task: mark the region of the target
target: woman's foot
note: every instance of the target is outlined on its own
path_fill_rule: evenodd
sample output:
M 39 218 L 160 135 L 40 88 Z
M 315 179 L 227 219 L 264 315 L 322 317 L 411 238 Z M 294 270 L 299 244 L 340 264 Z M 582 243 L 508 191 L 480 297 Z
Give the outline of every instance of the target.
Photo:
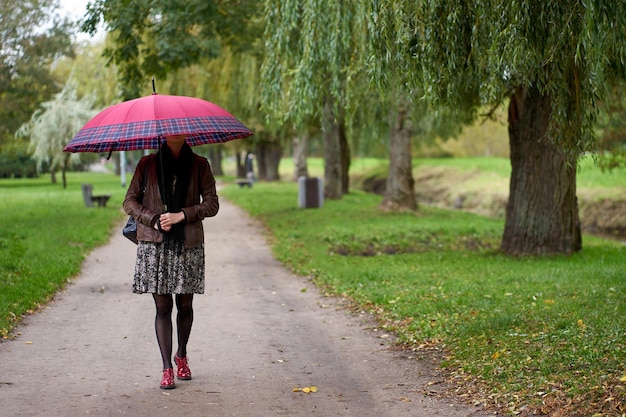
M 177 378 L 180 380 L 190 380 L 192 379 L 191 374 L 191 372 L 188 365 L 187 357 L 181 358 L 176 355 L 174 358 L 177 368 Z
M 163 375 L 160 384 L 160 388 L 163 389 L 171 389 L 175 388 L 174 375 L 173 368 L 163 369 Z

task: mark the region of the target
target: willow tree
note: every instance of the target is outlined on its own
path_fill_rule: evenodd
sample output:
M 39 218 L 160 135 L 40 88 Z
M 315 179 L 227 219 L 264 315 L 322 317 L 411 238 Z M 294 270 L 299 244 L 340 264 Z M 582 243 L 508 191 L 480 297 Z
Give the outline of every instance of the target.
M 236 51 L 227 46 L 223 46 L 218 57 L 202 61 L 195 65 L 176 71 L 162 83 L 162 89 L 170 94 L 187 95 L 203 98 L 226 108 L 240 119 L 256 134 L 252 137 L 244 140 L 234 141 L 221 145 L 210 145 L 205 147 L 215 173 L 223 173 L 222 164 L 222 151 L 226 149 L 233 150 L 236 156 L 254 146 L 256 154 L 268 156 L 262 159 L 272 173 L 278 173 L 279 158 L 270 158 L 274 154 L 267 149 L 273 149 L 271 140 L 264 140 L 267 136 L 259 113 L 260 93 L 259 71 L 260 59 L 256 49 L 252 48 L 248 50 Z M 266 179 L 267 175 L 260 175 L 261 179 Z M 239 175 L 246 176 L 245 171 Z
M 377 91 L 388 107 L 389 169 L 384 199 L 380 206 L 385 210 L 416 210 L 418 206 L 414 188 L 414 180 L 412 172 L 412 141 L 415 131 L 411 118 L 411 108 L 419 107 L 412 100 L 416 95 L 406 88 L 406 60 L 414 36 L 412 31 L 404 30 L 404 25 L 409 25 L 413 16 L 401 7 L 401 3 L 387 3 L 371 2 L 372 9 L 367 13 L 369 29 L 368 44 L 370 57 L 368 68 Z
M 372 1 L 368 14 L 368 43 L 369 50 L 367 64 L 368 73 L 377 94 L 378 100 L 384 103 L 383 107 L 387 112 L 387 120 L 389 159 L 389 170 L 385 195 L 380 207 L 385 210 L 396 210 L 417 209 L 418 202 L 415 195 L 412 160 L 412 145 L 416 142 L 426 142 L 438 137 L 451 137 L 460 132 L 460 123 L 467 119 L 463 114 L 447 109 L 430 109 L 421 98 L 424 88 L 412 82 L 412 71 L 419 39 L 417 35 L 419 24 L 418 15 L 402 2 L 384 2 Z
M 356 2 L 345 0 L 321 0 L 304 2 L 293 0 L 280 1 L 266 0 L 264 4 L 265 38 L 264 63 L 262 67 L 263 93 L 263 105 L 274 119 L 291 122 L 296 129 L 312 119 L 319 121 L 324 135 L 324 196 L 330 199 L 339 199 L 346 191 L 348 168 L 350 158 L 345 126 L 349 122 L 351 89 L 356 87 L 351 82 L 354 71 L 363 67 L 360 63 L 366 43 L 365 10 L 364 2 Z
M 80 160 L 79 154 L 69 154 L 62 151 L 72 138 L 97 112 L 93 107 L 93 99 L 89 96 L 85 96 L 81 99 L 77 98 L 75 85 L 70 80 L 60 93 L 56 94 L 53 100 L 43 103 L 39 109 L 34 112 L 30 120 L 19 128 L 15 136 L 30 137 L 30 150 L 40 172 L 45 164 L 50 170 L 52 182 L 56 182 L 55 172 L 61 166 L 63 187 L 66 188 L 66 172 L 72 163 Z
M 551 0 L 536 2 L 518 2 L 442 0 L 411 1 L 379 0 L 382 4 L 402 8 L 403 14 L 417 16 L 418 25 L 411 20 L 398 21 L 398 26 L 412 37 L 407 68 L 410 86 L 423 89 L 427 101 L 441 107 L 455 108 L 473 115 L 478 107 L 508 105 L 511 166 L 510 192 L 501 249 L 510 254 L 572 253 L 583 249 L 576 194 L 576 170 L 579 156 L 597 149 L 593 128 L 601 104 L 612 81 L 626 77 L 626 6 L 625 2 Z

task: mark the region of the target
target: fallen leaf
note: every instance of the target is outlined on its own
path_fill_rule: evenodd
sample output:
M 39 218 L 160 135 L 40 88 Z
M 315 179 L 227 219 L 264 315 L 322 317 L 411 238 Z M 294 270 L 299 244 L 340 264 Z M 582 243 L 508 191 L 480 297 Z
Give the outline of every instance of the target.
M 309 387 L 302 387 L 304 388 L 299 387 L 295 387 L 292 391 L 293 392 L 315 393 L 317 392 L 317 387 L 315 386 L 311 386 Z
M 501 352 L 497 351 L 492 355 L 492 359 L 498 359 L 500 355 L 500 353 Z

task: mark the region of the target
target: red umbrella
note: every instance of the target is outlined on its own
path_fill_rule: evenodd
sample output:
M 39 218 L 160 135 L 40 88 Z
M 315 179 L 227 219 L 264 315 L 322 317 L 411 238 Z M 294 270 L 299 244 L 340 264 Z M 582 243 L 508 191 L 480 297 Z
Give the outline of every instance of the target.
M 67 152 L 101 152 L 124 151 L 143 149 L 158 149 L 162 143 L 164 136 L 184 134 L 188 135 L 186 141 L 190 146 L 214 143 L 221 143 L 249 136 L 254 134 L 237 119 L 220 106 L 201 99 L 183 96 L 161 95 L 154 93 L 152 95 L 116 104 L 102 111 L 89 121 L 76 135 L 63 150 Z

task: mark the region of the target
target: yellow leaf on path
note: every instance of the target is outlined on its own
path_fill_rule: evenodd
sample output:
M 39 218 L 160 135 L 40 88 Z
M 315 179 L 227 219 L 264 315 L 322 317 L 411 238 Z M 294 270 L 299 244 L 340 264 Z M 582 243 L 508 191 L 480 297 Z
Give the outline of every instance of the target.
M 313 393 L 317 392 L 317 387 L 315 386 L 311 386 L 309 387 L 303 387 L 305 388 L 295 387 L 292 391 L 292 392 L 296 392 Z
M 624 382 L 626 382 L 626 374 L 620 378 L 619 381 Z

